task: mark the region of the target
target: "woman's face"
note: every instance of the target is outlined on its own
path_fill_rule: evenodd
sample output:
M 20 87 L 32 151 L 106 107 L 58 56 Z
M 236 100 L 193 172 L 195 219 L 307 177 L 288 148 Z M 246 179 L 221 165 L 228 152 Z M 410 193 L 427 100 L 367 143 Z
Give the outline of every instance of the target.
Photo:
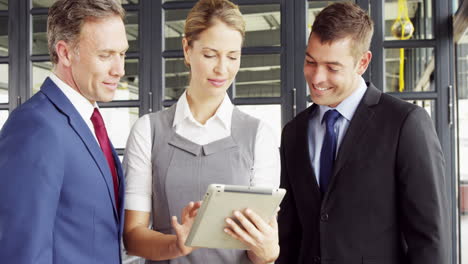
M 183 40 L 184 54 L 186 61 L 190 66 L 191 74 L 191 78 L 189 88 L 193 91 L 201 92 L 211 96 L 223 96 L 233 81 L 240 67 L 240 61 L 242 41 L 242 36 L 240 32 L 230 27 L 217 19 L 212 26 L 199 34 L 198 39 L 192 42 L 192 46 L 188 46 L 186 39 Z

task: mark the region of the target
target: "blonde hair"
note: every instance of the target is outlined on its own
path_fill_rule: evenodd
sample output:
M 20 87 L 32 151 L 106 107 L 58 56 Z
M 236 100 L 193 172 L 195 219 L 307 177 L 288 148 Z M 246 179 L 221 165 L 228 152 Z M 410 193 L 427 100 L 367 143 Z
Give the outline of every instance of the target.
M 227 0 L 199 0 L 190 11 L 185 22 L 184 34 L 188 45 L 192 46 L 193 41 L 197 40 L 200 34 L 207 29 L 211 27 L 216 19 L 224 23 L 228 26 L 236 30 L 242 35 L 243 40 L 245 36 L 245 22 L 239 9 L 238 6 Z
M 125 15 L 125 10 L 123 9 L 119 0 L 57 0 L 49 9 L 47 24 L 48 48 L 52 63 L 57 65 L 58 61 L 58 56 L 56 52 L 55 47 L 58 41 L 63 40 L 70 43 L 75 46 L 80 35 L 84 22 L 88 19 L 99 19 L 116 15 L 124 19 Z

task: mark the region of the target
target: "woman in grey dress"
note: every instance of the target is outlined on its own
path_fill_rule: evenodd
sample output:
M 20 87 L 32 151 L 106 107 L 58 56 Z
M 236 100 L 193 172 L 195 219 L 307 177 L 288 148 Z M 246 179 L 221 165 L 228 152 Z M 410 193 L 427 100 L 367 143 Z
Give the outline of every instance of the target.
M 186 20 L 183 44 L 185 62 L 190 71 L 190 83 L 176 104 L 168 109 L 141 117 L 134 126 L 128 140 L 124 162 L 127 186 L 124 240 L 128 253 L 148 259 L 148 263 L 214 264 L 219 263 L 268 263 L 274 261 L 279 254 L 277 222 L 275 218 L 268 223 L 249 210 L 234 213 L 239 225 L 230 218 L 226 219 L 225 232 L 247 245 L 250 250 L 194 249 L 184 245 L 200 204 L 197 200 L 202 198 L 208 185 L 212 183 L 278 187 L 279 181 L 279 155 L 276 142 L 269 127 L 261 121 L 242 112 L 232 105 L 226 92 L 239 70 L 241 50 L 245 32 L 245 24 L 237 6 L 226 0 L 201 0 L 191 10 Z

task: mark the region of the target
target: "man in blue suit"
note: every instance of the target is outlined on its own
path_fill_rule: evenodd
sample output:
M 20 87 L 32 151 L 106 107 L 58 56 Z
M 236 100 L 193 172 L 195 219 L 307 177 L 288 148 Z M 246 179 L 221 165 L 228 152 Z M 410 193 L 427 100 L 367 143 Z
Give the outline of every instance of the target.
M 96 102 L 112 100 L 120 79 L 124 74 L 124 59 L 128 44 L 123 21 L 124 11 L 118 0 L 57 0 L 49 10 L 48 31 L 49 50 L 54 67 L 53 72 L 44 82 L 39 92 L 12 113 L 0 133 L 0 260 L 18 264 L 113 263 L 121 263 L 120 246 L 123 223 L 124 181 L 119 160 L 110 142 Z

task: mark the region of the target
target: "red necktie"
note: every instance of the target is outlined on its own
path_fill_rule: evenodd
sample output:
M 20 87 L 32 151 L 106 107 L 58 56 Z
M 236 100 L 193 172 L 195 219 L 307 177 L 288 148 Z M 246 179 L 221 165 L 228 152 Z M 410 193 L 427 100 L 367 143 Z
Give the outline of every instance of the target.
M 108 136 L 103 119 L 98 109 L 99 108 L 94 108 L 94 111 L 91 120 L 93 124 L 96 136 L 98 140 L 102 150 L 105 156 L 111 172 L 112 174 L 114 188 L 116 208 L 119 209 L 119 204 L 118 179 L 115 162 L 113 156 L 110 143 Z

